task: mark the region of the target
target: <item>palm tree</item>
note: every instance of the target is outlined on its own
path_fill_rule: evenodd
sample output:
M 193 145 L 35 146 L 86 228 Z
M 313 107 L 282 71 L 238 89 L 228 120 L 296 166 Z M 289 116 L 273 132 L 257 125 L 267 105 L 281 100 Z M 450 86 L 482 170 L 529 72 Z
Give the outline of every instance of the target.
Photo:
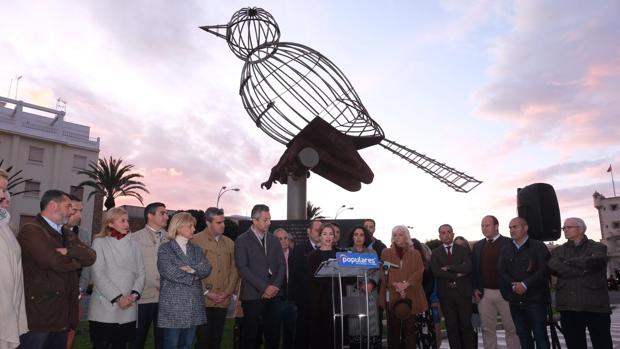
M 37 192 L 36 190 L 25 190 L 17 192 L 11 191 L 19 185 L 28 181 L 32 180 L 32 178 L 28 179 L 22 178 L 21 174 L 24 170 L 19 170 L 11 175 L 11 172 L 14 166 L 10 166 L 4 169 L 9 175 L 8 181 L 7 188 L 11 196 L 15 197 L 14 196 L 26 193 Z M 4 159 L 0 159 L 0 169 L 4 163 Z
M 319 206 L 314 206 L 309 200 L 307 203 L 307 219 L 310 220 L 316 220 L 325 219 L 326 217 L 322 215 L 321 216 L 322 210 Z
M 149 192 L 143 183 L 134 179 L 143 178 L 142 174 L 129 172 L 135 167 L 132 164 L 122 165 L 122 159 L 115 159 L 110 156 L 109 158 L 98 159 L 98 163 L 91 162 L 88 170 L 81 170 L 77 174 L 83 174 L 89 177 L 90 179 L 82 182 L 77 186 L 82 187 L 91 187 L 95 190 L 89 194 L 88 198 L 98 193 L 105 197 L 104 206 L 108 209 L 115 207 L 115 198 L 122 196 L 130 196 L 136 198 L 143 205 L 143 199 L 139 191 Z

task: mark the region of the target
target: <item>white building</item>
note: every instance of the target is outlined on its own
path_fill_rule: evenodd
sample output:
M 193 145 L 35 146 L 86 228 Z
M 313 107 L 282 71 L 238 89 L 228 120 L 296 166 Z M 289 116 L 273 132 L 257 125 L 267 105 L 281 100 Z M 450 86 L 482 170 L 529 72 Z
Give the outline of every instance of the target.
M 82 198 L 84 206 L 82 222 L 80 228 L 91 232 L 95 199 L 86 200 L 92 189 L 87 187 L 84 191 L 77 188 L 78 184 L 88 178 L 84 175 L 78 175 L 79 170 L 86 169 L 88 163 L 97 161 L 99 153 L 100 141 L 90 137 L 90 127 L 65 121 L 65 112 L 6 98 L 0 96 L 0 157 L 3 161 L 2 169 L 13 165 L 10 175 L 22 169 L 21 177 L 29 180 L 10 191 L 14 193 L 24 191 L 31 191 L 11 198 L 10 210 L 13 228 L 17 229 L 34 218 L 40 210 L 39 206 L 41 195 L 48 189 L 60 189 Z
M 613 275 L 615 270 L 620 270 L 620 197 L 616 197 L 606 198 L 598 192 L 593 193 L 594 205 L 597 210 L 598 210 L 600 223 L 602 242 L 607 246 L 609 259 L 608 264 L 608 275 Z

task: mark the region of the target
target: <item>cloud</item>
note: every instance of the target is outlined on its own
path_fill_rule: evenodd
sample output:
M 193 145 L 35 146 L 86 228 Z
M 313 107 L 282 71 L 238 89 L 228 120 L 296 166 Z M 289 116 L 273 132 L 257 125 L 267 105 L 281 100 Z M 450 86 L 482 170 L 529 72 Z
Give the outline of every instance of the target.
M 585 3 L 575 1 L 516 1 L 514 23 L 509 35 L 496 41 L 491 51 L 494 61 L 489 70 L 491 81 L 475 93 L 479 112 L 487 117 L 515 122 L 517 127 L 506 135 L 501 150 L 505 152 L 527 144 L 539 144 L 566 153 L 579 149 L 608 147 L 617 144 L 620 128 L 612 127 L 620 111 L 620 103 L 616 97 L 620 82 L 620 29 L 616 15 L 620 9 L 620 3 L 614 0 Z

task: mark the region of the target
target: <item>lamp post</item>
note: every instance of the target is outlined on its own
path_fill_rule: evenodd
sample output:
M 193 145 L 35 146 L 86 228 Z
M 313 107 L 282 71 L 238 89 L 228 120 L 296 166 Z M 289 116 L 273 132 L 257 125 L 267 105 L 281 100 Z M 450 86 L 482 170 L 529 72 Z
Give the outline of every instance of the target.
M 227 188 L 227 186 L 222 186 L 220 190 L 219 191 L 216 203 L 216 208 L 219 208 L 219 202 L 221 197 L 227 192 L 231 191 L 235 191 L 237 192 L 241 190 L 238 188 Z
M 339 207 L 335 214 L 334 219 L 337 219 L 338 215 L 347 210 L 352 210 L 355 208 L 353 207 L 347 207 L 347 206 L 343 204 L 341 207 Z

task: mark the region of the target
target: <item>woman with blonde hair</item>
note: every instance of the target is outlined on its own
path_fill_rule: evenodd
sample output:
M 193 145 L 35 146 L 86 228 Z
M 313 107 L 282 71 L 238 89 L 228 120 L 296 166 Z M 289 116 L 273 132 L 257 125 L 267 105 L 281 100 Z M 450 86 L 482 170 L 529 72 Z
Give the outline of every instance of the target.
M 136 302 L 139 298 L 144 284 L 145 272 L 138 246 L 133 242 L 129 231 L 128 214 L 123 208 L 118 207 L 105 211 L 101 231 L 94 236 L 92 247 L 96 252 L 97 256 L 95 263 L 91 266 L 91 275 L 93 282 L 93 291 L 90 301 L 88 318 L 89 322 L 90 338 L 94 349 L 107 349 L 126 348 L 129 343 L 135 339 L 135 334 L 137 307 Z
M 388 306 L 388 348 L 401 348 L 404 343 L 404 348 L 416 348 L 416 335 L 415 331 L 416 315 L 427 310 L 428 305 L 422 284 L 424 265 L 421 255 L 413 246 L 408 228 L 402 224 L 392 228 L 392 244 L 390 248 L 384 249 L 381 255 L 381 260 L 398 266 L 398 268 L 390 268 L 388 274 L 387 281 L 383 273 L 380 294 L 380 303 L 386 308 L 386 292 L 389 292 Z
M 158 316 L 158 327 L 162 328 L 164 340 L 163 349 L 187 349 L 191 348 L 196 331 L 196 326 L 206 323 L 206 316 L 201 279 L 207 277 L 211 271 L 211 265 L 200 248 L 191 242 L 195 230 L 196 220 L 192 215 L 186 212 L 181 212 L 174 215 L 171 219 L 167 237 L 169 241 L 161 244 L 158 251 L 157 266 L 161 277 Z
M 7 189 L 8 183 L 8 173 L 4 170 L 0 168 L 0 281 L 0 312 L 3 324 L 0 328 L 0 349 L 17 348 L 20 344 L 19 336 L 27 332 L 28 328 L 25 305 L 23 273 L 21 254 L 21 248 L 14 234 L 9 225 L 10 221 L 10 215 L 8 211 L 10 197 Z

